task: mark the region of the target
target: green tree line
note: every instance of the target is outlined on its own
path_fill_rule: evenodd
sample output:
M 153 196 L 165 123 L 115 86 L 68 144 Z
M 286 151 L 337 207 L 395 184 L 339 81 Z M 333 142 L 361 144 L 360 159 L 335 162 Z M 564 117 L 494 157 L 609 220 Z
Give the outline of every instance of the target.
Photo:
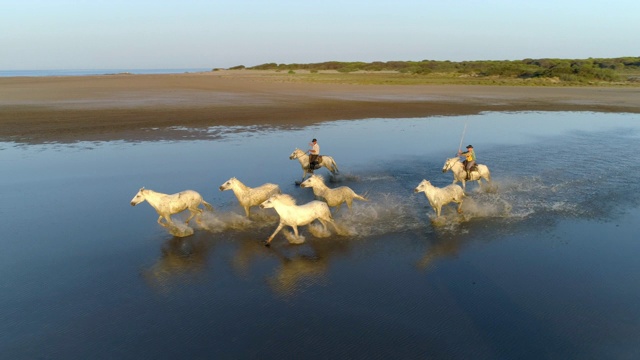
M 246 68 L 250 70 L 267 70 L 286 71 L 307 70 L 313 72 L 331 70 L 346 73 L 361 71 L 373 72 L 380 71 L 392 71 L 396 72 L 423 75 L 442 73 L 464 76 L 511 78 L 529 79 L 536 78 L 553 78 L 569 82 L 601 81 L 605 82 L 640 81 L 640 57 L 621 57 L 618 58 L 560 59 L 527 59 L 510 61 L 506 60 L 476 61 L 463 61 L 459 62 L 427 60 L 418 61 L 356 62 L 347 62 L 331 61 L 318 63 L 300 64 L 284 64 L 268 63 Z M 241 64 L 230 69 L 245 69 Z

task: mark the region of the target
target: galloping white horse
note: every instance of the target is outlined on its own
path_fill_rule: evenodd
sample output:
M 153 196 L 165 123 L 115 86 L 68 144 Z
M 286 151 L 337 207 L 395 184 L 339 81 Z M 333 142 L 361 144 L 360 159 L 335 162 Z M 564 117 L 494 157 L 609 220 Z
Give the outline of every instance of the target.
M 156 211 L 160 215 L 157 221 L 161 226 L 174 225 L 170 215 L 176 214 L 188 209 L 190 211 L 190 215 L 185 222 L 187 223 L 197 214 L 201 214 L 202 210 L 198 205 L 203 204 L 209 211 L 213 211 L 213 207 L 203 199 L 201 195 L 197 192 L 192 190 L 187 190 L 171 195 L 161 193 L 142 187 L 132 199 L 130 203 L 134 206 L 146 200 Z M 164 224 L 162 221 L 163 217 L 165 220 Z
M 481 179 L 485 179 L 489 184 L 491 181 L 491 177 L 489 169 L 486 165 L 477 164 L 477 170 L 472 170 L 470 173 L 470 180 L 466 180 L 467 173 L 459 157 L 454 157 L 446 160 L 446 161 L 442 169 L 443 174 L 449 170 L 453 171 L 452 172 L 454 177 L 452 185 L 459 181 L 462 183 L 463 190 L 466 190 L 466 181 L 478 181 L 479 186 L 482 187 L 482 183 Z
M 443 188 L 434 187 L 427 179 L 423 179 L 414 190 L 414 193 L 424 192 L 431 206 L 434 210 L 436 214 L 436 217 L 440 217 L 442 206 L 446 205 L 452 202 L 458 203 L 457 212 L 462 213 L 461 208 L 464 196 L 463 190 L 459 185 L 451 184 Z
M 313 174 L 313 170 L 309 170 L 309 156 L 302 149 L 296 148 L 289 157 L 289 160 L 298 159 L 303 170 L 302 182 L 304 180 L 307 174 Z M 326 167 L 332 174 L 338 173 L 338 167 L 336 163 L 332 157 L 325 155 L 321 155 L 319 159 L 320 163 L 318 164 L 322 167 Z
M 323 198 L 330 207 L 337 207 L 337 212 L 340 208 L 341 204 L 346 203 L 349 209 L 351 210 L 352 200 L 356 199 L 364 201 L 369 201 L 364 197 L 357 194 L 350 188 L 346 186 L 342 186 L 332 189 L 325 185 L 323 177 L 319 175 L 312 175 L 300 184 L 301 188 L 311 187 L 315 196 Z
M 281 218 L 278 226 L 274 232 L 265 243 L 265 246 L 268 246 L 277 233 L 286 225 L 293 228 L 295 236 L 298 237 L 298 226 L 308 225 L 317 219 L 322 225 L 325 231 L 327 231 L 327 223 L 329 223 L 337 230 L 332 218 L 328 205 L 324 202 L 315 200 L 303 205 L 296 205 L 295 199 L 289 195 L 285 194 L 277 194 L 272 196 L 260 205 L 261 208 L 274 208 Z
M 266 183 L 256 188 L 252 188 L 245 185 L 234 177 L 232 177 L 218 188 L 220 191 L 233 190 L 234 193 L 243 208 L 244 208 L 247 218 L 250 214 L 250 207 L 257 206 L 268 199 L 273 194 L 282 193 L 278 185 L 270 183 Z

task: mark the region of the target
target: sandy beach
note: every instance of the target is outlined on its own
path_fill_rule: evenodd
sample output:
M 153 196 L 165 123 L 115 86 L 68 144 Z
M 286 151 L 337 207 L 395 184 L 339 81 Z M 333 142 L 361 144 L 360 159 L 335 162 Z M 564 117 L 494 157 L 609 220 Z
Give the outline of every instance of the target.
M 198 132 L 177 131 L 175 127 L 202 129 L 218 125 L 255 125 L 295 127 L 323 121 L 374 118 L 404 118 L 437 115 L 457 115 L 474 114 L 484 111 L 583 111 L 640 113 L 640 88 L 606 87 L 535 87 L 460 85 L 362 85 L 301 82 L 286 74 L 266 74 L 259 71 L 230 71 L 225 70 L 202 73 L 147 75 L 117 74 L 113 75 L 68 77 L 24 77 L 0 78 L 0 140 L 27 143 L 116 140 L 145 140 L 198 138 Z

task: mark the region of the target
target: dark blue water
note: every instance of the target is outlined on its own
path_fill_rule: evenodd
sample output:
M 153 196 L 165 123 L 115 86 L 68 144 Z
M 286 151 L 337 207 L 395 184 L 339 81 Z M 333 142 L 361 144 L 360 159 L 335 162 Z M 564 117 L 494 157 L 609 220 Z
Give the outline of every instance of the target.
M 0 77 L 32 77 L 55 76 L 78 76 L 103 75 L 124 74 L 124 73 L 141 75 L 146 74 L 174 74 L 198 72 L 210 71 L 213 69 L 207 68 L 175 68 L 171 69 L 60 69 L 38 70 L 0 70 Z
M 542 113 L 488 113 L 476 116 L 330 122 L 296 131 L 211 128 L 212 140 L 141 143 L 114 142 L 36 145 L 0 144 L 0 218 L 0 274 L 0 354 L 10 359 L 163 358 L 372 358 L 537 359 L 546 358 L 615 359 L 640 357 L 640 276 L 638 232 L 640 228 L 640 166 L 635 160 L 640 128 L 638 114 Z M 299 164 L 287 158 L 295 147 L 305 148 L 313 137 L 318 138 L 322 153 L 335 157 L 342 173 L 329 186 L 348 186 L 370 199 L 334 214 L 336 222 L 351 234 L 317 238 L 307 226 L 300 229 L 306 243 L 292 246 L 284 234 L 277 235 L 269 249 L 261 244 L 274 230 L 279 219 L 273 210 L 256 210 L 248 222 L 232 193 L 217 190 L 232 175 L 252 187 L 271 181 L 303 203 L 314 199 L 310 190 L 294 186 L 302 174 Z M 445 160 L 458 150 L 465 122 L 467 126 L 462 145 L 474 144 L 480 162 L 490 166 L 494 182 L 487 192 L 470 183 L 461 216 L 453 206 L 443 209 L 444 218 L 436 221 L 425 196 L 412 191 L 425 177 L 438 187 L 450 184 L 453 175 L 440 171 Z M 174 237 L 156 223 L 157 214 L 146 202 L 132 208 L 128 203 L 141 186 L 167 193 L 193 188 L 216 208 L 189 237 Z

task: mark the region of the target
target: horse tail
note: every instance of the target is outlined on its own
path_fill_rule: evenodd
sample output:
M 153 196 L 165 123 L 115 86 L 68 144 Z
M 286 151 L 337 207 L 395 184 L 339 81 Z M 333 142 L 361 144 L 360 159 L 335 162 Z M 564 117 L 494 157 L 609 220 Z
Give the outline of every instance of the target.
M 328 169 L 333 173 L 337 173 L 339 172 L 337 164 L 333 158 L 330 158 Z
M 364 196 L 359 195 L 355 193 L 354 193 L 354 198 L 357 199 L 364 201 L 370 201 Z
M 485 166 L 486 170 L 486 180 L 489 182 L 491 182 L 491 174 L 489 168 Z
M 213 206 L 204 200 L 202 200 L 202 204 L 206 207 L 206 209 L 210 211 L 214 211 Z

